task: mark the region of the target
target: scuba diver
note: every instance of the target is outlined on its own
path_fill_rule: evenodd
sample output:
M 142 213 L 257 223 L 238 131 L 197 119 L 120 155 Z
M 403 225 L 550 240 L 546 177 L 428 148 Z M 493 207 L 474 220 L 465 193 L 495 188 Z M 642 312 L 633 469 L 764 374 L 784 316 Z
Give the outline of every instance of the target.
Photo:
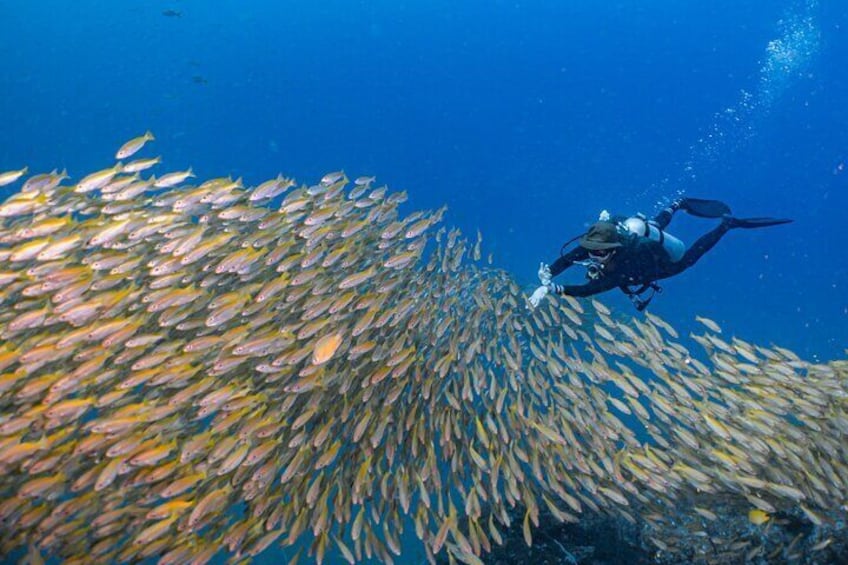
M 562 247 L 559 258 L 549 266 L 542 262 L 538 273 L 541 284 L 529 299 L 530 305 L 535 308 L 548 292 L 585 298 L 618 287 L 629 297 L 639 311 L 646 309 L 655 293 L 662 291 L 656 281 L 677 275 L 692 266 L 732 228 L 759 228 L 788 223 L 793 220 L 765 217 L 741 219 L 733 217 L 728 206 L 721 201 L 690 198 L 682 198 L 673 202 L 650 221 L 642 214 L 631 217 L 611 217 L 605 210 L 587 232 L 565 243 Z M 708 218 L 722 218 L 719 226 L 702 236 L 688 249 L 680 240 L 664 231 L 677 210 L 683 210 L 694 216 Z M 574 264 L 585 266 L 588 283 L 581 285 L 557 285 L 550 280 Z M 579 246 L 566 253 L 565 248 L 577 239 Z

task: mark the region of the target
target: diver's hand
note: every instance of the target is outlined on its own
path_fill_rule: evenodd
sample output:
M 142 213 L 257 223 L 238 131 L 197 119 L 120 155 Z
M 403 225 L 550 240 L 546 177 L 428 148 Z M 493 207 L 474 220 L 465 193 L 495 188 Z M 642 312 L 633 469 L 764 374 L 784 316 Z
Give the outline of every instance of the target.
M 548 285 L 542 285 L 535 290 L 528 300 L 529 304 L 533 308 L 537 307 L 543 298 L 548 294 L 549 290 Z
M 541 285 L 546 286 L 550 284 L 552 276 L 549 265 L 544 263 L 540 263 L 540 267 L 538 273 L 538 275 Z

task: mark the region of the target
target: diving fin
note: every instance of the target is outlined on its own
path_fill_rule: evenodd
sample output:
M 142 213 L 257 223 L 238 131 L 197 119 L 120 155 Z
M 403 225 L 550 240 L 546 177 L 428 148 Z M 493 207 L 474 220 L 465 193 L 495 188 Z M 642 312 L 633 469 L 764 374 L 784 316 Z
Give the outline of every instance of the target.
M 793 221 L 792 219 L 786 219 L 766 217 L 742 218 L 735 218 L 731 216 L 727 216 L 725 220 L 731 228 L 743 228 L 748 229 L 766 227 L 789 223 Z
M 694 216 L 705 218 L 719 218 L 732 214 L 728 205 L 721 201 L 684 197 L 679 208 Z

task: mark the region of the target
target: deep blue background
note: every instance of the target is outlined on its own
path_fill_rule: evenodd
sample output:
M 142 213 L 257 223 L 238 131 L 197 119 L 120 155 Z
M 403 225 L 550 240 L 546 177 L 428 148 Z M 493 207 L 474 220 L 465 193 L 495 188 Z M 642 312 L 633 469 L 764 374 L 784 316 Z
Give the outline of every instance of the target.
M 848 340 L 848 254 L 843 246 L 848 234 L 848 173 L 836 170 L 848 157 L 847 9 L 844 2 L 730 1 L 687 3 L 667 1 L 570 2 L 396 1 L 253 2 L 185 0 L 134 2 L 52 0 L 40 2 L 0 1 L 0 171 L 27 165 L 35 172 L 66 166 L 75 178 L 109 165 L 118 144 L 151 128 L 158 139 L 146 153 L 161 154 L 169 171 L 192 165 L 201 178 L 236 173 L 253 185 L 281 171 L 309 183 L 331 170 L 343 169 L 353 176 L 369 174 L 412 195 L 406 210 L 450 205 L 447 221 L 472 234 L 479 227 L 496 261 L 532 291 L 539 260 L 553 261 L 562 242 L 583 229 L 603 207 L 620 213 L 656 211 L 658 200 L 675 192 L 726 199 L 739 215 L 790 215 L 798 221 L 790 226 L 731 234 L 693 270 L 665 284 L 666 291 L 651 308 L 685 330 L 692 327 L 695 313 L 713 317 L 730 333 L 764 344 L 774 342 L 823 359 L 841 356 Z M 760 97 L 768 42 L 782 37 L 786 17 L 811 14 L 821 41 L 807 64 L 773 80 L 780 94 L 767 104 Z M 670 231 L 691 242 L 710 222 L 678 217 Z M 618 294 L 603 300 L 630 313 L 633 308 Z M 743 89 L 753 95 L 754 111 L 741 106 Z M 181 17 L 164 17 L 165 8 L 181 11 Z M 739 122 L 729 121 L 727 110 L 736 111 Z M 684 168 L 692 160 L 694 179 Z
M 498 266 L 509 270 L 530 291 L 535 285 L 538 262 L 554 260 L 563 241 L 583 230 L 604 207 L 620 213 L 657 211 L 657 202 L 683 189 L 689 195 L 726 199 L 739 215 L 789 215 L 797 223 L 768 230 L 732 233 L 694 269 L 670 281 L 651 307 L 683 330 L 703 330 L 692 320 L 697 313 L 716 319 L 730 333 L 761 344 L 777 343 L 822 360 L 843 356 L 848 340 L 848 172 L 848 95 L 848 6 L 843 0 L 678 2 L 669 0 L 586 1 L 350 1 L 295 2 L 215 0 L 128 1 L 100 0 L 0 1 L 0 171 L 28 165 L 34 173 L 67 166 L 74 179 L 111 164 L 114 151 L 124 141 L 151 128 L 158 138 L 145 155 L 164 154 L 163 172 L 192 166 L 201 178 L 234 174 L 254 185 L 280 172 L 311 183 L 328 171 L 343 169 L 351 176 L 370 174 L 411 196 L 405 210 L 450 205 L 446 220 L 472 235 L 479 226 Z M 813 29 L 799 27 L 813 45 L 807 62 L 786 73 L 766 74 L 768 42 L 785 37 L 793 17 L 812 17 Z M 681 215 L 669 231 L 690 242 L 712 224 Z M 619 294 L 611 293 L 602 300 L 629 315 L 633 307 Z M 166 8 L 181 11 L 181 17 L 164 17 Z M 743 104 L 743 90 L 751 94 L 752 107 Z M 762 95 L 766 85 L 776 93 L 771 100 Z

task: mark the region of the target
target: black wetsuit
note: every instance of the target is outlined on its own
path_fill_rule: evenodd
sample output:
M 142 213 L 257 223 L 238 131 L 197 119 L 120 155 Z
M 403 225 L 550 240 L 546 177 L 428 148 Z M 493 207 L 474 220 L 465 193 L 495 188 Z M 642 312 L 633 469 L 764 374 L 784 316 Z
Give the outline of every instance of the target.
M 723 221 L 720 225 L 697 240 L 684 254 L 679 261 L 673 262 L 661 243 L 653 240 L 630 233 L 618 235 L 622 247 L 616 248 L 613 256 L 607 261 L 599 277 L 582 285 L 552 285 L 555 293 L 583 297 L 590 296 L 619 287 L 628 295 L 632 295 L 640 289 L 644 290 L 652 283 L 678 274 L 695 264 L 705 253 L 711 249 L 732 226 L 728 221 Z M 556 276 L 577 262 L 589 259 L 588 250 L 579 246 L 560 257 L 550 265 L 551 276 Z M 656 216 L 653 221 L 660 230 L 664 230 L 671 221 L 673 213 L 670 209 L 665 209 Z

